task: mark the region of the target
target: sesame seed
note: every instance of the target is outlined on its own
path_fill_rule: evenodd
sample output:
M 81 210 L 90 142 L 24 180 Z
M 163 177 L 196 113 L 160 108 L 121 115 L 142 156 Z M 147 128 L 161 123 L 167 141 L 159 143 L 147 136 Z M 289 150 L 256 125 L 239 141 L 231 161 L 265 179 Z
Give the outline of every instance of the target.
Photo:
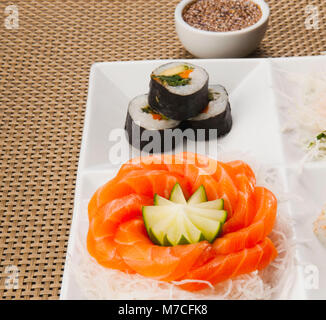
M 252 1 L 248 0 L 197 0 L 186 6 L 183 12 L 183 18 L 189 25 L 202 30 L 218 32 L 223 32 L 240 30 L 250 26 L 259 21 L 262 15 L 262 11 L 258 5 Z

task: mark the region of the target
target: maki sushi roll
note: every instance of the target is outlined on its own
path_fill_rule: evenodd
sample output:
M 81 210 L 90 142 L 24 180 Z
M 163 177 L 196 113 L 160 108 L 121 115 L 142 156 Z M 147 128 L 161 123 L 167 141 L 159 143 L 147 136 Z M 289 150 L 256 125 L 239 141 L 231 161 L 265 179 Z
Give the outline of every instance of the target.
M 171 119 L 182 121 L 197 115 L 208 105 L 208 74 L 203 68 L 184 62 L 172 62 L 161 66 L 154 70 L 151 75 L 149 97 L 149 106 L 161 114 Z
M 129 103 L 125 127 L 129 143 L 139 149 L 151 153 L 158 153 L 174 149 L 177 143 L 177 139 L 175 136 L 166 134 L 168 129 L 173 130 L 179 126 L 180 122 L 175 120 L 169 119 L 151 108 L 148 103 L 148 94 L 144 94 L 136 97 Z
M 195 136 L 196 140 L 206 140 L 217 137 L 222 136 L 226 134 L 231 130 L 232 124 L 231 110 L 227 91 L 223 86 L 219 85 L 215 85 L 209 87 L 209 102 L 205 109 L 200 113 L 194 117 L 190 118 L 183 124 L 185 128 L 192 128 L 195 132 Z

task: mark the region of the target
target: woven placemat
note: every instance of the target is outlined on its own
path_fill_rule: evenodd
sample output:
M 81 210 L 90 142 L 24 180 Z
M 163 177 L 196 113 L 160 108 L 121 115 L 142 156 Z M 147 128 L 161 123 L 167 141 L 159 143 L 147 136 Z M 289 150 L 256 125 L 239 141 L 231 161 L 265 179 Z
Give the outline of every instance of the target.
M 1 57 L 0 82 L 0 153 L 1 157 L 0 170 L 0 297 L 4 299 L 55 299 L 59 297 L 73 207 L 74 190 L 86 101 L 89 70 L 92 63 L 102 61 L 174 58 L 191 58 L 178 41 L 174 30 L 173 13 L 177 0 L 172 0 L 48 1 L 0 1 L 0 20 L 6 18 L 5 7 L 13 4 L 17 6 L 19 15 L 19 29 L 8 29 L 1 20 L 0 33 L 0 53 Z M 322 18 L 326 16 L 324 0 L 287 0 L 269 0 L 272 14 L 268 32 L 261 46 L 252 56 L 265 57 L 311 55 L 316 55 L 326 50 L 326 23 Z M 316 6 L 319 11 L 319 29 L 306 30 L 305 25 L 306 14 L 305 9 L 307 4 Z

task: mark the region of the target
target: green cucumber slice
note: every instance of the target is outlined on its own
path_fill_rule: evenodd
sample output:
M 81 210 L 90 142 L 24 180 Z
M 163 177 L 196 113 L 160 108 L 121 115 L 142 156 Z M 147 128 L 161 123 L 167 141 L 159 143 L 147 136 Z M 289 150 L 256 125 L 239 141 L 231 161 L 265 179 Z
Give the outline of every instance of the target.
M 223 210 L 224 208 L 224 200 L 222 199 L 218 199 L 210 201 L 194 204 L 192 206 L 200 208 L 207 209 Z
M 144 206 L 142 211 L 145 226 L 151 240 L 156 244 L 166 246 L 172 246 L 184 244 L 196 243 L 205 240 L 212 242 L 218 236 L 222 229 L 223 224 L 227 218 L 227 212 L 222 209 L 224 204 L 222 199 L 207 202 L 207 198 L 204 186 L 200 186 L 188 201 L 185 200 L 181 187 L 177 182 L 171 191 L 170 200 L 156 194 L 154 195 L 154 206 Z
M 170 207 L 164 206 L 143 206 L 142 212 L 145 224 L 148 222 L 153 225 L 158 223 L 162 220 L 173 217 L 173 212 L 171 212 Z
M 155 194 L 154 197 L 154 205 L 157 206 L 161 206 L 172 205 L 173 203 L 173 202 L 163 197 L 158 195 L 159 194 Z
M 188 235 L 188 237 L 191 241 L 191 243 L 196 243 L 202 240 L 199 239 L 205 239 L 202 233 L 190 220 L 186 214 L 184 214 L 184 219 L 185 229 Z
M 185 204 L 187 203 L 185 198 L 181 187 L 179 183 L 176 183 L 173 188 L 170 195 L 170 201 L 175 202 L 173 203 Z
M 190 244 L 191 242 L 186 238 L 185 237 L 183 234 L 180 239 L 174 243 L 169 239 L 168 235 L 165 235 L 163 245 L 166 246 L 172 246 L 179 245 Z
M 200 241 L 205 240 L 205 238 L 201 231 L 197 228 L 183 212 L 179 212 L 175 220 L 173 225 L 171 225 L 164 239 L 164 244 L 167 245 L 173 245 L 171 246 L 185 244 L 196 243 Z M 179 210 L 183 210 L 181 207 Z
M 219 221 L 214 220 L 210 219 L 193 214 L 189 214 L 189 218 L 196 227 L 201 230 L 204 236 L 207 241 L 211 242 L 217 237 L 220 232 L 222 227 L 222 223 Z
M 198 204 L 203 202 L 207 202 L 207 197 L 205 189 L 203 185 L 201 185 L 193 194 L 188 200 L 187 202 L 189 205 Z
M 154 243 L 162 245 L 172 245 L 196 243 L 205 239 L 205 237 L 199 229 L 192 223 L 188 217 L 184 205 L 173 205 L 171 206 L 149 206 L 143 208 L 143 215 L 145 226 L 148 231 L 149 236 Z M 167 207 L 169 211 L 167 212 Z
M 142 212 L 144 223 L 149 236 L 154 243 L 157 243 L 162 245 L 164 236 L 160 231 L 161 230 L 168 227 L 172 221 L 174 217 L 167 206 L 143 206 Z
M 171 228 L 174 224 L 175 217 L 171 216 L 170 218 L 164 219 L 162 220 L 158 223 L 151 227 L 151 230 L 152 234 L 157 240 L 160 244 L 163 244 L 164 242 L 164 238 L 167 230 L 171 229 Z
M 188 206 L 187 209 L 186 208 L 188 214 L 194 214 L 198 216 L 204 217 L 210 219 L 224 223 L 226 221 L 227 217 L 227 211 L 225 210 L 205 209 L 193 207 Z
M 176 210 L 180 212 L 176 212 L 175 218 L 172 225 L 170 225 L 168 229 L 165 230 L 166 234 L 165 242 L 169 243 L 174 246 L 174 245 L 183 244 L 188 244 L 192 242 L 186 228 L 186 223 L 184 217 L 184 216 L 181 211 L 180 213 L 181 208 L 177 208 Z
M 153 243 L 157 245 L 161 245 L 161 244 L 153 233 L 151 229 L 152 228 L 146 228 L 148 235 L 150 239 Z

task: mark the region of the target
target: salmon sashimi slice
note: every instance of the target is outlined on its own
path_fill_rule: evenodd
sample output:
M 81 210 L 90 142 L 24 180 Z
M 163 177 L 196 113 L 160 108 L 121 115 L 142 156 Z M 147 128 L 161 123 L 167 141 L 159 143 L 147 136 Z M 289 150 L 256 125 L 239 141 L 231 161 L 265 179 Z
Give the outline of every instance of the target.
M 135 170 L 147 169 L 152 170 L 160 170 L 167 171 L 167 168 L 166 163 L 171 163 L 174 161 L 174 157 L 170 155 L 151 155 L 153 156 L 140 157 L 134 158 L 122 165 L 117 175 L 118 177 L 126 175 L 129 172 Z
M 185 245 L 179 245 L 172 247 L 165 247 L 154 245 L 149 239 L 142 219 L 134 219 L 120 225 L 114 240 L 117 245 L 117 250 L 120 255 L 128 266 L 136 272 L 141 275 L 159 280 L 172 281 L 181 278 L 196 262 L 206 249 L 210 246 L 208 242 L 204 241 L 195 244 Z
M 136 159 L 136 161 L 130 161 L 120 169 L 120 175 L 123 171 L 125 173 L 134 170 L 163 170 L 177 176 L 187 179 L 188 183 L 192 185 L 196 181 L 201 169 L 191 163 L 183 162 L 185 161 L 181 158 L 169 156 L 168 158 L 165 154 L 165 156 L 156 156 L 140 158 Z M 160 160 L 163 163 L 159 163 Z
M 265 268 L 268 264 L 276 258 L 277 252 L 272 242 L 269 238 L 265 238 L 262 242 L 251 248 L 240 251 L 226 255 L 218 255 L 207 263 L 200 267 L 187 273 L 184 277 L 184 279 L 191 280 L 202 280 L 207 281 L 214 285 L 225 280 L 234 278 L 242 274 L 248 273 Z M 180 285 L 181 288 L 190 291 L 196 291 L 204 289 L 208 287 L 208 285 L 204 283 L 189 282 Z
M 218 168 L 219 166 L 221 171 L 219 176 L 217 176 L 213 175 L 217 182 L 217 191 L 219 195 L 223 200 L 224 198 L 224 208 L 227 210 L 229 218 L 233 216 L 233 215 L 238 198 L 238 191 L 233 181 L 224 168 L 218 164 Z
M 203 251 L 203 252 L 194 264 L 189 270 L 190 271 L 198 268 L 202 266 L 208 262 L 209 261 L 216 257 L 216 254 L 211 244 L 207 249 Z
M 135 273 L 135 271 L 128 266 L 121 257 L 118 253 L 115 242 L 110 237 L 98 239 L 98 240 L 95 239 L 91 229 L 89 229 L 87 236 L 87 249 L 91 256 L 93 256 L 99 264 L 107 268 L 116 269 L 124 272 L 131 273 Z
M 228 163 L 223 164 L 225 169 L 231 177 L 235 177 L 239 175 L 245 175 L 248 179 L 249 180 L 252 187 L 255 187 L 256 183 L 256 178 L 254 173 L 248 164 L 240 160 L 235 160 L 237 161 L 226 162 Z M 239 187 L 236 180 L 235 181 L 235 182 L 238 188 Z
M 135 171 L 140 171 L 143 169 L 141 160 L 142 158 L 135 158 L 122 165 L 117 175 L 113 179 L 109 181 L 104 185 L 99 188 L 94 194 L 91 199 L 88 206 L 88 214 L 90 219 L 101 206 L 111 200 L 121 197 L 126 196 L 136 192 L 133 188 L 126 186 L 116 186 L 121 179 L 126 177 L 131 174 Z M 150 167 L 151 170 L 162 170 L 165 174 L 166 170 L 166 167 L 164 163 L 156 165 Z M 159 162 L 158 158 L 155 162 Z M 147 160 L 148 163 L 151 160 Z
M 199 175 L 192 187 L 192 193 L 194 193 L 202 184 L 205 188 L 205 189 L 208 201 L 214 200 L 220 198 L 222 198 L 218 196 L 220 195 L 217 190 L 218 190 L 218 184 L 215 179 L 208 175 Z
M 165 197 L 169 197 L 173 187 L 178 182 L 186 195 L 189 195 L 190 189 L 191 187 L 187 180 L 182 177 L 172 173 L 160 170 L 151 170 L 141 169 L 143 170 L 133 171 L 129 173 L 124 177 L 120 179 L 116 186 L 124 186 L 128 189 L 131 188 L 134 193 L 141 194 L 147 196 L 152 197 L 156 194 Z
M 206 156 L 190 152 L 182 152 L 184 153 L 177 154 L 175 157 L 175 163 L 181 163 L 190 164 L 205 171 L 207 175 L 208 174 L 211 175 L 218 174 L 219 167 L 218 169 L 217 164 L 218 163 L 214 160 Z
M 238 193 L 238 198 L 236 206 L 233 214 L 231 218 L 224 224 L 223 229 L 224 234 L 236 231 L 243 228 L 248 226 L 253 220 L 255 216 L 256 211 L 255 210 L 255 186 L 253 186 L 249 180 L 246 175 L 240 174 L 235 177 L 236 181 L 239 188 Z
M 99 209 L 97 214 L 93 218 L 90 222 L 89 228 L 92 229 L 94 238 L 99 239 L 107 237 L 111 237 L 113 240 L 118 225 L 136 217 L 141 217 L 142 213 L 142 206 L 147 205 L 153 205 L 153 198 L 148 197 L 136 194 L 132 194 L 127 196 L 113 200 L 104 205 Z
M 224 202 L 225 208 L 228 212 L 228 216 L 232 216 L 233 212 L 238 196 L 238 191 L 232 179 L 229 174 L 225 169 L 222 163 L 205 156 L 188 152 L 181 154 L 183 159 L 189 160 L 200 168 L 202 175 L 208 175 L 212 177 L 217 183 L 215 186 L 216 194 L 217 192 L 219 198 L 223 198 Z
M 119 178 L 115 177 L 103 185 L 98 188 L 91 198 L 88 205 L 88 219 L 92 219 L 95 214 L 96 214 L 99 207 L 104 204 L 107 203 L 106 199 L 106 195 L 110 193 L 110 191 L 114 186 L 117 182 Z M 126 195 L 128 195 L 127 192 Z
M 238 192 L 236 187 L 231 177 L 224 167 L 224 164 L 205 156 L 189 152 L 185 152 L 176 156 L 176 158 L 181 159 L 186 163 L 189 161 L 196 167 L 200 168 L 199 175 L 206 175 L 210 176 L 217 181 L 217 192 L 221 198 L 223 198 L 226 204 L 226 208 L 229 212 L 230 215 L 232 215 L 233 209 L 237 200 Z
M 265 188 L 261 187 L 255 187 L 255 194 L 256 206 L 255 210 L 256 214 L 251 224 L 247 227 L 237 231 L 226 234 L 222 237 L 215 240 L 213 246 L 217 254 L 226 254 L 239 251 L 245 248 L 249 248 L 262 241 L 273 229 L 276 217 L 277 209 L 277 201 L 272 192 Z
M 141 216 L 141 208 L 145 203 L 152 204 L 153 200 L 150 198 L 134 194 L 121 198 L 119 198 L 107 203 L 99 209 L 96 215 L 91 219 L 87 238 L 87 247 L 89 254 L 96 259 L 98 263 L 105 267 L 119 270 L 130 273 L 135 273 L 132 269 L 127 266 L 121 257 L 117 252 L 116 245 L 113 240 L 117 228 L 121 221 L 126 221 L 132 218 Z
M 181 186 L 185 194 L 189 195 L 191 187 L 187 180 L 175 174 L 160 170 L 150 170 L 142 169 L 140 170 L 130 170 L 127 174 L 116 177 L 97 190 L 89 202 L 88 211 L 89 219 L 92 219 L 98 210 L 100 208 L 105 204 L 115 199 L 127 196 L 131 194 L 138 194 L 153 197 L 155 193 L 165 197 L 169 196 L 170 192 L 177 181 Z

